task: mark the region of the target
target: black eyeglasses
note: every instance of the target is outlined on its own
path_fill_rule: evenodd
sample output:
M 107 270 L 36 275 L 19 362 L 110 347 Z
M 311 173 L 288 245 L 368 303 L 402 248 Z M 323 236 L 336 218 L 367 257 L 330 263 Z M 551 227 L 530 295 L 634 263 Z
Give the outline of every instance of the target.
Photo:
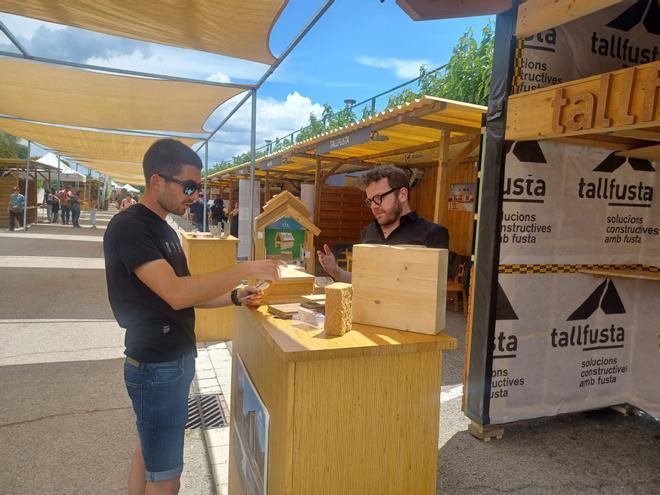
M 183 193 L 188 196 L 193 195 L 197 191 L 201 190 L 203 183 L 197 182 L 192 180 L 188 180 L 182 181 L 173 177 L 158 173 L 158 175 L 164 179 L 168 182 L 172 182 L 181 185 L 183 189 Z
M 364 199 L 364 203 L 366 207 L 370 208 L 372 203 L 374 203 L 378 206 L 382 205 L 383 198 L 388 195 L 397 190 L 402 189 L 399 187 L 391 189 L 390 190 L 381 194 L 375 194 L 372 198 L 368 198 L 368 197 Z

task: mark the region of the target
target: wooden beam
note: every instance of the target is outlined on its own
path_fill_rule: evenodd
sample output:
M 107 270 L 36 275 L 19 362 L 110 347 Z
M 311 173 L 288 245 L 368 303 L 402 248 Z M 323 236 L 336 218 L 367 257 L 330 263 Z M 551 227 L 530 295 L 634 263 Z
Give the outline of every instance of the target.
M 447 189 L 447 183 L 449 151 L 449 131 L 443 129 L 441 136 L 442 136 L 436 184 L 434 212 L 434 222 L 442 225 L 445 219 L 448 200 L 446 189 Z
M 442 130 L 447 130 L 453 132 L 459 132 L 467 134 L 471 134 L 480 133 L 480 127 L 472 127 L 435 121 L 427 120 L 421 118 L 409 117 L 405 117 L 401 119 L 401 123 L 404 124 Z
M 561 138 L 556 138 L 554 141 L 568 144 L 605 149 L 616 151 L 625 150 L 633 148 L 643 147 L 647 142 L 644 141 L 622 137 L 612 134 L 594 134 L 596 135 L 576 136 Z
M 323 181 L 321 173 L 322 164 L 320 159 L 317 158 L 315 170 L 315 183 L 314 212 L 314 224 L 318 226 L 320 217 L 320 196 L 321 188 Z
M 264 204 L 268 202 L 270 199 L 270 182 L 269 171 L 266 171 L 265 176 L 264 200 Z
M 640 148 L 633 149 L 621 151 L 616 155 L 632 158 L 637 158 L 651 160 L 660 160 L 660 145 L 653 145 Z
M 556 138 L 581 135 L 619 132 L 660 126 L 660 102 L 658 96 L 660 85 L 660 61 L 645 64 L 511 96 L 508 100 L 507 122 L 505 138 L 512 141 Z
M 341 164 L 337 164 L 334 166 L 328 171 L 321 176 L 321 181 L 324 182 L 330 176 L 336 173 L 344 164 L 340 163 Z
M 516 37 L 521 38 L 536 34 L 551 28 L 556 27 L 605 8 L 622 2 L 623 0 L 527 0 L 518 7 L 516 31 Z
M 618 132 L 610 134 L 616 136 L 627 137 L 635 139 L 653 141 L 660 141 L 660 128 L 651 128 L 649 129 L 640 129 L 625 131 Z
M 481 142 L 481 135 L 478 135 L 471 141 L 460 150 L 449 162 L 448 167 L 450 169 L 462 162 L 474 149 L 478 147 Z

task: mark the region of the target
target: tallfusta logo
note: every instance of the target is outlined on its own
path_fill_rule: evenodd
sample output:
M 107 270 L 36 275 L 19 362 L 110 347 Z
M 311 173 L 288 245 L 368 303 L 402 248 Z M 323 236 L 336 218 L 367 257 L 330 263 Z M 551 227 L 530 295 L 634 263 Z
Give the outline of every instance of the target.
M 596 179 L 581 177 L 578 183 L 577 196 L 582 199 L 607 200 L 609 206 L 621 206 L 647 208 L 651 207 L 655 188 L 641 180 L 637 182 L 624 182 L 612 176 L 603 176 Z M 626 164 L 636 172 L 649 172 L 654 173 L 655 169 L 649 160 L 619 156 L 613 151 L 592 170 L 592 171 L 607 174 L 613 174 L 622 169 L 626 169 Z M 655 174 L 648 179 L 653 182 Z
M 551 346 L 556 348 L 581 347 L 583 351 L 590 351 L 594 350 L 620 348 L 624 347 L 625 331 L 623 327 L 616 324 L 606 325 L 602 328 L 594 327 L 587 323 L 577 323 L 569 330 L 559 330 L 553 328 L 551 334 Z M 607 279 L 594 289 L 583 302 L 568 316 L 567 321 L 584 321 L 592 317 L 598 310 L 607 315 L 618 315 L 627 313 L 613 280 Z
M 506 177 L 503 188 L 503 202 L 522 203 L 544 203 L 544 198 L 546 194 L 546 183 L 543 179 L 534 177 L 531 173 L 523 177 L 519 176 L 515 177 L 511 176 Z M 546 164 L 548 163 L 538 141 L 520 141 L 506 143 L 506 151 L 507 155 L 511 154 L 521 162 L 537 164 Z
M 623 67 L 627 67 L 639 64 L 649 63 L 658 59 L 658 43 L 647 42 L 646 46 L 639 46 L 639 37 L 634 35 L 629 38 L 624 35 L 614 34 L 600 34 L 594 30 L 591 36 L 591 50 L 593 54 L 620 60 Z M 640 24 L 644 26 L 647 32 L 652 35 L 660 35 L 660 8 L 657 0 L 639 0 L 609 22 L 606 26 L 620 32 L 627 33 Z
M 494 336 L 493 345 L 493 359 L 504 358 L 515 358 L 517 350 L 517 337 L 511 334 L 507 335 L 502 330 Z M 517 320 L 519 319 L 512 306 L 506 294 L 498 282 L 495 319 L 500 321 L 503 320 Z
M 648 32 L 652 34 L 660 35 L 660 9 L 657 0 L 639 0 L 617 17 L 607 24 L 607 26 L 616 29 L 627 32 L 639 24 L 642 23 Z

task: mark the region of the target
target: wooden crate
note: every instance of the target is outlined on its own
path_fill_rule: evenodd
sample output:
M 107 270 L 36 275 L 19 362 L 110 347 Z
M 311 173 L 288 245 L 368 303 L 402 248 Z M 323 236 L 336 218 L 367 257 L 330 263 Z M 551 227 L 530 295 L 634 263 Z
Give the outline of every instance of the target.
M 367 244 L 354 245 L 353 256 L 353 322 L 429 334 L 437 334 L 445 329 L 445 321 L 448 250 L 427 248 L 416 246 L 394 246 Z

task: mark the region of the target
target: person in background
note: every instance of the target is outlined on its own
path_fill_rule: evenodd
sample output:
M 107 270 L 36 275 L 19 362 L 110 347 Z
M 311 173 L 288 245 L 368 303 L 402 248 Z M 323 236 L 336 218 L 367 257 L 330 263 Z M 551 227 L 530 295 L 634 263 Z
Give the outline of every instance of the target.
M 224 204 L 222 198 L 216 196 L 210 209 L 211 225 L 217 229 L 223 231 L 226 218 L 224 211 Z
M 89 215 L 89 222 L 92 228 L 96 228 L 96 212 L 97 204 L 96 200 L 92 199 L 90 202 Z
M 81 212 L 81 206 L 80 199 L 81 191 L 76 191 L 70 196 L 69 201 L 71 216 L 72 224 L 74 228 L 82 228 L 79 223 L 80 214 Z
M 125 197 L 122 200 L 120 206 L 120 211 L 122 211 L 128 208 L 134 204 L 135 204 L 135 201 L 131 195 L 127 193 Z
M 67 225 L 70 219 L 70 211 L 69 200 L 71 193 L 69 186 L 65 186 L 63 190 L 59 191 L 57 194 L 60 204 L 62 224 Z
M 234 209 L 230 211 L 228 215 L 230 224 L 230 235 L 234 237 L 238 238 L 239 222 L 239 206 L 238 202 L 235 202 Z
M 446 228 L 420 217 L 410 208 L 409 201 L 410 187 L 408 174 L 401 168 L 390 165 L 372 167 L 363 177 L 366 192 L 365 205 L 370 208 L 375 220 L 363 230 L 361 243 L 367 243 L 393 245 L 419 245 L 434 248 L 449 249 L 449 234 Z M 317 252 L 319 261 L 325 271 L 335 280 L 350 283 L 352 278 L 351 273 L 339 267 L 335 258 L 328 245 L 324 243 L 323 250 Z
M 52 224 L 57 223 L 59 215 L 60 207 L 60 202 L 58 197 L 54 188 L 51 188 L 48 194 L 48 198 L 47 200 L 50 206 L 50 213 L 49 222 Z
M 18 187 L 14 185 L 11 196 L 10 194 L 7 210 L 8 208 L 9 215 L 9 231 L 15 231 L 16 223 L 18 220 L 19 227 L 23 226 L 23 214 L 25 206 L 25 197 L 20 192 Z
M 202 232 L 204 231 L 204 200 L 202 195 L 200 193 L 200 197 L 190 205 L 190 211 L 193 216 L 193 220 L 196 226 L 197 231 Z

